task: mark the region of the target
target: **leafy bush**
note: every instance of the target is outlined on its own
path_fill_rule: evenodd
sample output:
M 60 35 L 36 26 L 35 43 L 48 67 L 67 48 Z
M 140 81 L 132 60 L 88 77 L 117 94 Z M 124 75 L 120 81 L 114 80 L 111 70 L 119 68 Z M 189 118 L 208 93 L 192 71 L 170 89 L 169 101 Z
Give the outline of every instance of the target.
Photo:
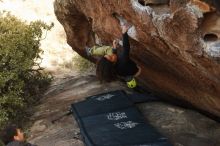
M 90 72 L 95 69 L 95 64 L 79 55 L 78 53 L 77 55 L 73 57 L 72 61 L 74 65 L 75 66 L 77 71 L 82 72 Z
M 0 146 L 4 146 L 3 142 L 1 140 L 0 142 Z
M 70 70 L 81 73 L 90 73 L 95 71 L 95 64 L 88 60 L 84 58 L 75 52 L 73 57 L 72 57 L 71 61 L 68 61 L 64 62 L 61 64 L 60 65 L 61 68 Z
M 13 16 L 8 13 L 0 13 L 0 129 L 7 122 L 14 119 L 23 113 L 23 111 L 27 108 L 28 104 L 32 103 L 36 100 L 36 95 L 42 91 L 45 87 L 45 85 L 48 85 L 51 78 L 47 74 L 43 73 L 42 69 L 36 61 L 40 59 L 39 53 L 41 53 L 40 45 L 40 41 L 42 36 L 42 29 L 49 30 L 53 27 L 49 26 L 44 23 L 40 21 L 31 22 L 29 24 L 20 20 Z

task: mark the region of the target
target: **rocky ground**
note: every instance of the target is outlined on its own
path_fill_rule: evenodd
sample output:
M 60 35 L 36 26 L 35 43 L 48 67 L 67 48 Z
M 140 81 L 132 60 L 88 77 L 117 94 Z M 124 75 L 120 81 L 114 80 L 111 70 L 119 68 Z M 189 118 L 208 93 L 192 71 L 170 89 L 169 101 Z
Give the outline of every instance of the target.
M 100 84 L 94 75 L 74 75 L 76 76 L 61 77 L 56 79 L 52 84 L 39 105 L 35 108 L 35 112 L 31 118 L 32 125 L 30 129 L 28 141 L 29 141 L 40 146 L 84 146 L 80 131 L 76 121 L 71 114 L 52 124 L 52 120 L 67 112 L 70 107 L 71 103 L 77 102 L 82 100 L 88 96 L 118 89 L 127 89 L 122 82 L 115 82 L 108 84 Z M 137 105 L 140 110 L 147 120 L 162 133 L 170 139 L 175 146 L 220 146 L 220 124 L 198 113 L 197 112 L 160 102 L 151 102 L 139 104 Z

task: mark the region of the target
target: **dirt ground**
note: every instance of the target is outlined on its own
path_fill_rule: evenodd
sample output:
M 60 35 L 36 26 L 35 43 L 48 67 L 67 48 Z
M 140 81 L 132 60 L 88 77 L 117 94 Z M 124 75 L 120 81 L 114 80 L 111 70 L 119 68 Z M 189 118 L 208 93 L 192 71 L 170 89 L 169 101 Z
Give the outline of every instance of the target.
M 100 84 L 94 75 L 77 75 L 75 76 L 61 77 L 56 79 L 46 93 L 40 104 L 36 107 L 31 120 L 32 125 L 30 129 L 28 141 L 41 146 L 84 146 L 83 139 L 80 134 L 80 130 L 75 120 L 72 115 L 67 116 L 58 121 L 53 124 L 51 121 L 69 111 L 71 103 L 77 102 L 83 100 L 87 96 L 120 89 L 127 89 L 123 83 L 119 82 L 114 82 L 107 84 Z M 220 146 L 220 124 L 194 111 L 160 102 L 149 102 L 136 105 L 140 110 L 148 122 L 149 122 L 159 131 L 170 139 L 174 146 Z

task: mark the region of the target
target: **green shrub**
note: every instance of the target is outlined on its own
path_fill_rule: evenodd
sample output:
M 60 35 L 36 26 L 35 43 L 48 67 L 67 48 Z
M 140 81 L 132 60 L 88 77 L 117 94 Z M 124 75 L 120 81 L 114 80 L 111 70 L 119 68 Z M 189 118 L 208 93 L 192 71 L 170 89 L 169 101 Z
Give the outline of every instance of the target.
M 0 140 L 0 146 L 4 146 L 3 142 Z
M 90 71 L 94 70 L 95 66 L 95 64 L 79 55 L 78 53 L 77 55 L 73 57 L 72 61 L 74 65 L 75 68 L 76 66 L 76 70 L 80 72 L 92 72 Z
M 39 53 L 41 53 L 41 49 L 39 48 L 42 35 L 42 29 L 49 30 L 53 27 L 49 26 L 44 23 L 40 21 L 31 22 L 31 23 L 24 22 L 11 15 L 8 13 L 0 13 L 0 129 L 5 123 L 14 119 L 23 113 L 27 106 L 37 100 L 36 96 L 45 86 L 49 84 L 50 78 L 47 74 L 43 73 L 42 69 L 36 61 L 36 60 L 40 59 Z
M 95 69 L 95 64 L 88 60 L 84 58 L 75 52 L 73 58 L 72 56 L 72 60 L 71 61 L 67 61 L 61 64 L 60 65 L 61 68 L 75 71 L 80 73 L 84 73 L 93 72 Z

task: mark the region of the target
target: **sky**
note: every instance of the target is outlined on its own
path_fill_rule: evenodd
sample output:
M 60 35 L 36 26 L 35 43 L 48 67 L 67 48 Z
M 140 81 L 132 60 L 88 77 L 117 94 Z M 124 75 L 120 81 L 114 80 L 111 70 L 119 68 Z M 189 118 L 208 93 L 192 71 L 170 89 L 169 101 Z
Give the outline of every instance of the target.
M 62 64 L 73 61 L 72 60 L 72 59 L 76 54 L 66 42 L 66 35 L 62 26 L 58 21 L 54 13 L 53 4 L 54 0 L 0 0 L 0 11 L 4 10 L 9 11 L 14 15 L 20 19 L 28 21 L 28 22 L 36 20 L 41 20 L 47 23 L 47 24 L 51 24 L 52 22 L 55 24 L 51 31 L 44 33 L 43 38 L 46 36 L 46 38 L 45 39 L 41 41 L 41 47 L 44 52 L 42 55 L 43 60 L 42 61 L 41 66 L 47 69 L 48 70 L 56 71 L 57 70 L 62 70 L 63 68 Z

